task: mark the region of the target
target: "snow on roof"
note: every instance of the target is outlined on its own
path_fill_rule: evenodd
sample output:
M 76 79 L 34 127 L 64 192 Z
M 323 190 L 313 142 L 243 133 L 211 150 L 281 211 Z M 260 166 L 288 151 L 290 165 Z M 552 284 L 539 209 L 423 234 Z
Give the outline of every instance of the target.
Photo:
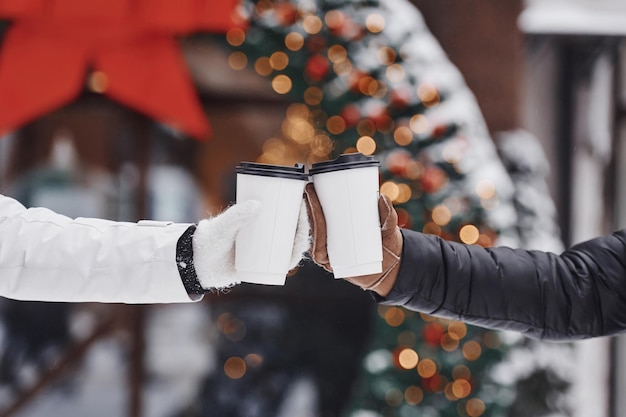
M 593 1 L 587 0 L 536 0 L 527 1 L 527 5 L 520 15 L 517 23 L 524 33 L 533 34 L 564 35 L 616 36 L 626 36 L 626 3 L 622 0 L 597 0 Z

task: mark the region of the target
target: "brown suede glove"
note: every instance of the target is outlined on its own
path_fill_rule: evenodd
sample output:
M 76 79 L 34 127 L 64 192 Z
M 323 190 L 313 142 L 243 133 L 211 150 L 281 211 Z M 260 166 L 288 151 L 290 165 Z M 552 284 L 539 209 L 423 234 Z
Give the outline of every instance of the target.
M 398 273 L 403 244 L 403 237 L 397 224 L 398 220 L 397 214 L 389 198 L 385 195 L 381 195 L 378 202 L 382 236 L 383 252 L 382 273 L 346 278 L 350 282 L 364 289 L 373 291 L 384 297 L 390 292 L 396 280 Z M 328 271 L 332 272 L 327 252 L 326 231 L 326 223 L 319 200 L 312 183 L 308 183 L 305 188 L 305 201 L 307 207 L 312 236 L 311 257 L 314 262 Z

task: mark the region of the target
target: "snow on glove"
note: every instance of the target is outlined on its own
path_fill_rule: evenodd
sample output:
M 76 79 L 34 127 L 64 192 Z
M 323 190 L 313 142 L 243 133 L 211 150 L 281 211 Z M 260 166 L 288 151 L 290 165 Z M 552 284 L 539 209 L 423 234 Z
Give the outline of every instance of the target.
M 364 289 L 374 291 L 382 296 L 386 296 L 393 286 L 397 277 L 403 245 L 403 237 L 397 224 L 398 220 L 397 215 L 388 196 L 381 195 L 378 201 L 382 238 L 383 250 L 382 273 L 346 278 L 346 280 Z M 312 236 L 312 240 L 310 252 L 312 260 L 327 271 L 332 272 L 328 256 L 326 224 L 322 208 L 312 183 L 308 183 L 305 189 L 305 196 Z
M 219 215 L 200 221 L 193 236 L 194 265 L 199 282 L 204 289 L 226 289 L 239 283 L 236 277 L 235 264 L 235 241 L 238 231 L 244 226 L 248 224 L 261 209 L 261 202 L 253 200 L 235 204 Z

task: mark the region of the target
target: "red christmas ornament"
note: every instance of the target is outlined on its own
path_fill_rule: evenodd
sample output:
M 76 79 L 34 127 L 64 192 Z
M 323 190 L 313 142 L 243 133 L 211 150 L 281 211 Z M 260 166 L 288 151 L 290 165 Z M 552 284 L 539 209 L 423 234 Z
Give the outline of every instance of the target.
M 96 70 L 103 81 L 98 91 L 153 118 L 169 123 L 197 139 L 206 139 L 211 131 L 198 101 L 175 37 L 197 31 L 225 32 L 235 26 L 245 26 L 245 22 L 236 16 L 237 0 L 210 1 L 182 0 L 175 2 L 164 0 L 0 0 L 0 19 L 12 19 L 0 52 L 0 131 L 12 130 L 70 101 L 80 93 L 84 85 L 86 70 Z
M 333 25 L 329 31 L 332 35 L 343 38 L 350 41 L 355 41 L 362 38 L 365 32 L 364 28 L 359 24 L 344 14 L 340 24 Z
M 347 127 L 351 127 L 355 126 L 361 119 L 361 113 L 359 108 L 355 105 L 347 105 L 340 112 L 339 116 L 343 118 L 345 122 Z
M 316 82 L 321 80 L 325 78 L 329 71 L 329 63 L 326 57 L 320 54 L 317 54 L 310 57 L 307 61 L 305 65 L 305 75 L 311 80 Z
M 306 46 L 307 50 L 313 54 L 320 53 L 326 49 L 327 45 L 327 41 L 324 37 L 317 35 L 308 37 L 306 42 Z
M 433 322 L 428 324 L 423 327 L 423 338 L 426 343 L 434 347 L 440 346 L 442 336 L 445 334 L 445 330 L 443 326 L 436 322 Z
M 399 87 L 393 89 L 390 94 L 390 105 L 396 108 L 402 109 L 407 107 L 410 102 L 411 98 L 411 94 L 410 90 L 406 88 Z
M 448 128 L 448 126 L 444 124 L 438 124 L 433 128 L 432 135 L 437 138 L 440 137 L 441 137 L 447 132 Z
M 436 192 L 442 188 L 447 182 L 448 178 L 444 171 L 434 166 L 430 166 L 425 168 L 421 178 L 419 180 L 423 190 L 428 193 L 432 193 Z
M 289 26 L 295 23 L 298 17 L 298 12 L 296 8 L 293 3 L 289 2 L 284 2 L 277 5 L 274 10 L 274 15 L 277 21 L 280 26 Z
M 411 159 L 410 153 L 404 150 L 398 150 L 390 153 L 385 160 L 387 168 L 390 172 L 396 176 L 405 176 L 407 167 Z
M 388 131 L 392 125 L 393 121 L 389 115 L 385 106 L 380 105 L 370 111 L 367 117 L 375 124 L 377 130 L 382 131 Z

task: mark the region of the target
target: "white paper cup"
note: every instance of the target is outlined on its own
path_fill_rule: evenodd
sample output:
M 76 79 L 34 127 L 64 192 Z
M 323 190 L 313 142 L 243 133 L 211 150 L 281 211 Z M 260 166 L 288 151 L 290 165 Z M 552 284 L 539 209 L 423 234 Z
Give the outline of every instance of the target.
M 237 202 L 257 200 L 262 203 L 261 211 L 255 219 L 239 231 L 235 243 L 235 266 L 238 279 L 242 282 L 272 285 L 284 285 L 289 268 L 304 188 L 308 178 L 304 171 L 304 164 L 291 167 L 244 162 L 237 167 L 237 183 L 236 196 Z
M 310 171 L 316 192 L 319 198 L 327 225 L 327 247 L 329 259 L 335 278 L 344 278 L 382 272 L 382 240 L 378 208 L 379 186 L 379 163 L 375 158 L 356 153 L 340 155 L 337 159 L 314 164 Z

